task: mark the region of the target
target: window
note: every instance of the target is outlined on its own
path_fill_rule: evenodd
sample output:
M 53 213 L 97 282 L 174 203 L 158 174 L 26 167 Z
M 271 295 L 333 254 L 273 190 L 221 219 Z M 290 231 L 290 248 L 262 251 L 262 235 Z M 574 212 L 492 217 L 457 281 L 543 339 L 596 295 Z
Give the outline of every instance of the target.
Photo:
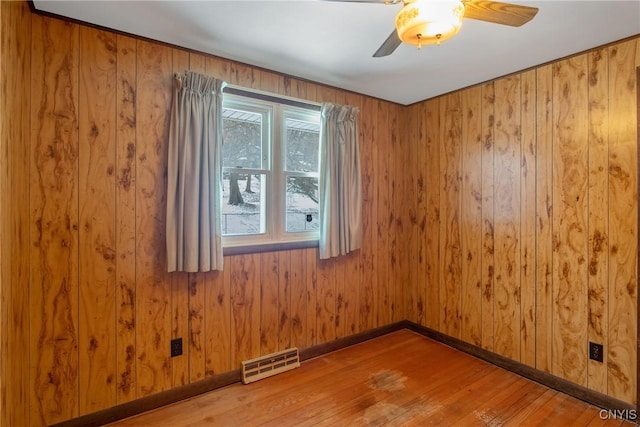
M 223 106 L 223 181 L 222 222 L 223 243 L 225 247 L 275 243 L 314 241 L 318 239 L 319 225 L 319 202 L 318 190 L 320 139 L 320 108 L 299 102 L 258 95 L 253 96 L 239 95 L 236 89 L 231 95 L 225 91 Z

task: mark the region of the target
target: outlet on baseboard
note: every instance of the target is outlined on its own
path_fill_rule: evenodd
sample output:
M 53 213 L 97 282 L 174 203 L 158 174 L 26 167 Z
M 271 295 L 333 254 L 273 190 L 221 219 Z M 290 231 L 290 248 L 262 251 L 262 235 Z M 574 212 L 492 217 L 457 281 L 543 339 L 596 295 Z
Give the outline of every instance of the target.
M 589 358 L 594 361 L 603 362 L 603 346 L 604 345 L 591 342 L 589 342 Z
M 171 357 L 174 357 L 182 355 L 182 338 L 171 339 Z

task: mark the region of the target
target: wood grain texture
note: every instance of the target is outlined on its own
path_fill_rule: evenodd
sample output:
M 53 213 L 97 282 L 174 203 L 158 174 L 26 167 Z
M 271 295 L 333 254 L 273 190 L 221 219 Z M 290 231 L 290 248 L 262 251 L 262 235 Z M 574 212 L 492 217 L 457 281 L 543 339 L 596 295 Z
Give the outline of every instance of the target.
M 260 276 L 260 336 L 260 354 L 267 354 L 277 352 L 279 344 L 279 258 L 280 252 L 276 253 L 266 253 L 260 254 L 260 265 L 261 269 Z
M 166 140 L 173 71 L 189 68 L 222 78 L 231 83 L 318 101 L 327 100 L 359 106 L 364 190 L 365 244 L 360 252 L 337 262 L 319 263 L 317 248 L 278 252 L 277 345 L 312 346 L 411 316 L 436 329 L 455 328 L 455 321 L 440 325 L 441 306 L 455 307 L 465 293 L 462 278 L 474 275 L 462 267 L 466 259 L 449 232 L 455 221 L 460 225 L 459 244 L 472 242 L 461 222 L 469 209 L 462 196 L 478 172 L 465 167 L 473 157 L 466 152 L 477 117 L 481 117 L 481 263 L 482 294 L 480 319 L 459 306 L 458 331 L 481 330 L 481 346 L 496 351 L 504 336 L 502 312 L 521 313 L 514 336 L 524 362 L 530 357 L 530 241 L 531 211 L 535 209 L 535 367 L 550 372 L 560 356 L 552 347 L 554 336 L 568 333 L 556 318 L 560 306 L 553 301 L 559 287 L 552 266 L 559 261 L 552 237 L 564 230 L 563 204 L 552 204 L 553 191 L 564 197 L 575 189 L 564 189 L 552 166 L 558 150 L 558 119 L 563 111 L 577 114 L 590 155 L 578 162 L 591 186 L 584 188 L 584 218 L 590 222 L 583 232 L 586 285 L 576 301 L 562 299 L 572 313 L 588 306 L 594 315 L 603 300 L 590 301 L 589 290 L 595 289 L 588 268 L 593 256 L 594 226 L 599 215 L 609 222 L 608 244 L 598 259 L 607 306 L 602 327 L 608 364 L 599 370 L 590 370 L 612 395 L 629 402 L 635 399 L 637 281 L 635 274 L 637 191 L 637 129 L 635 68 L 638 64 L 638 38 L 605 48 L 599 63 L 579 55 L 586 76 L 579 86 L 572 77 L 553 76 L 553 64 L 535 69 L 535 91 L 528 87 L 530 74 L 517 74 L 519 101 L 503 103 L 504 90 L 493 81 L 462 94 L 456 93 L 405 107 L 209 56 L 31 14 L 22 2 L 0 3 L 2 32 L 16 37 L 16 45 L 0 52 L 1 70 L 11 69 L 2 93 L 29 95 L 1 101 L 18 114 L 0 128 L 4 150 L 8 131 L 13 142 L 0 164 L 0 183 L 13 189 L 0 197 L 12 206 L 0 206 L 1 262 L 11 262 L 13 270 L 3 270 L 1 346 L 14 345 L 15 351 L 3 358 L 3 405 L 13 407 L 1 420 L 26 418 L 34 425 L 67 420 L 107 401 L 115 386 L 115 403 L 125 402 L 237 368 L 239 361 L 261 354 L 261 291 L 269 277 L 262 277 L 262 255 L 225 256 L 225 271 L 190 276 L 165 274 L 164 236 Z M 520 306 L 512 293 L 506 308 L 498 306 L 494 272 L 508 264 L 494 240 L 509 235 L 497 208 L 501 190 L 521 194 L 513 212 L 520 242 L 518 276 Z M 494 117 L 508 115 L 511 104 L 520 118 L 508 122 L 510 136 L 520 127 L 521 152 L 509 161 L 515 178 L 510 188 L 506 182 Z M 86 303 L 104 288 L 81 288 L 82 279 L 109 273 L 115 288 L 98 302 Z M 99 235 L 112 245 L 114 261 L 89 255 L 90 243 Z M 102 337 L 92 359 L 79 353 L 92 348 L 91 335 L 113 334 L 108 358 L 103 358 Z M 535 207 L 529 203 L 531 154 L 528 143 L 535 127 Z M 169 339 L 180 336 L 184 340 L 185 356 L 169 359 Z M 112 382 L 97 388 L 97 361 L 113 372 Z M 460 109 L 458 123 L 447 113 L 454 106 L 473 105 L 473 119 L 468 122 Z M 87 46 L 84 34 L 104 35 L 104 40 L 115 40 L 116 51 L 111 54 L 99 38 Z M 107 150 L 94 158 L 89 141 L 94 120 L 99 134 L 93 138 Z M 599 137 L 609 146 L 606 163 L 592 151 Z M 456 197 L 444 192 L 445 178 L 459 177 Z M 595 67 L 609 76 L 592 85 L 589 80 Z M 113 175 L 98 173 L 110 155 Z M 89 317 L 112 313 L 104 325 Z M 448 271 L 457 249 L 460 268 Z M 590 317 L 585 315 L 580 326 L 587 332 Z M 564 103 L 565 80 L 571 104 Z M 606 187 L 606 200 L 595 200 Z M 533 103 L 536 123 L 529 121 Z M 112 131 L 106 144 L 104 127 Z M 11 275 L 11 284 L 5 286 L 6 273 Z M 82 228 L 92 218 L 90 231 Z
M 587 262 L 588 218 L 587 205 L 588 183 L 588 127 L 587 68 L 586 55 L 555 63 L 553 67 L 554 134 L 553 143 L 553 207 L 553 269 L 554 273 L 553 364 L 552 373 L 585 386 L 587 358 L 584 350 L 587 344 Z
M 536 338 L 535 334 L 536 308 L 536 167 L 536 72 L 532 70 L 521 74 L 520 95 L 521 126 L 520 201 L 520 269 L 521 324 L 520 329 L 521 353 L 521 362 L 531 366 L 535 366 L 536 360 Z
M 231 366 L 231 327 L 232 323 L 231 312 L 231 268 L 225 268 L 224 272 L 214 271 L 205 273 L 205 305 L 207 309 L 205 317 L 205 343 L 204 347 L 205 357 L 205 375 L 209 376 L 224 373 L 236 368 Z M 224 262 L 228 265 L 229 259 L 225 258 Z
M 372 141 L 379 141 L 379 159 L 377 175 L 378 179 L 378 198 L 377 213 L 378 221 L 376 227 L 377 244 L 380 249 L 377 256 L 376 270 L 378 278 L 377 324 L 386 324 L 391 322 L 391 288 L 393 284 L 390 266 L 395 256 L 391 249 L 389 232 L 394 220 L 392 204 L 392 193 L 390 179 L 391 170 L 387 161 L 391 154 L 389 141 L 382 137 L 388 127 L 389 119 L 379 107 L 379 101 L 372 99 L 365 101 L 366 110 L 375 112 L 375 119 L 368 121 L 367 131 Z
M 537 177 L 536 198 L 536 231 L 537 235 L 536 252 L 536 367 L 542 371 L 550 373 L 552 369 L 553 359 L 553 239 L 552 231 L 553 223 L 553 111 L 553 81 L 552 65 L 547 65 L 536 70 L 537 84 L 537 119 L 536 124 L 537 150 L 536 173 Z
M 459 339 L 461 326 L 460 297 L 460 287 L 462 263 L 460 227 L 461 163 L 461 139 L 462 126 L 461 93 L 453 93 L 443 97 L 440 112 L 440 138 L 442 142 L 440 152 L 440 216 L 439 245 L 440 263 L 439 267 L 440 275 L 439 279 L 440 285 L 440 330 Z
M 168 134 L 170 101 L 171 97 L 172 49 L 149 42 L 138 41 L 137 51 L 136 150 L 136 321 L 141 327 L 136 328 L 137 358 L 137 393 L 139 397 L 169 389 L 173 381 L 169 342 L 172 335 L 171 277 L 166 271 L 166 254 L 164 242 L 165 214 L 164 195 L 166 191 L 166 141 Z
M 116 257 L 116 197 L 116 124 L 114 118 L 116 114 L 116 61 L 117 49 L 116 38 L 113 34 L 81 26 L 80 33 L 79 151 L 78 157 L 79 169 L 79 305 L 79 368 L 80 392 L 79 413 L 82 415 L 113 406 L 116 402 L 116 334 L 115 311 Z
M 482 226 L 482 107 L 481 86 L 462 91 L 461 171 L 463 176 L 461 188 L 461 222 L 460 226 L 462 263 L 461 270 L 461 339 L 477 346 L 481 346 L 482 342 Z
M 78 129 L 79 27 L 73 24 L 33 17 L 32 49 L 31 114 L 32 131 L 30 197 L 31 244 L 30 265 L 31 284 L 30 289 L 30 380 L 32 393 L 30 409 L 32 424 L 45 424 L 58 422 L 77 416 L 79 412 L 78 391 L 78 339 L 79 286 L 78 281 Z
M 426 105 L 423 103 L 412 108 L 416 117 L 415 127 L 417 127 L 416 142 L 421 147 L 418 152 L 414 157 L 414 166 L 416 169 L 416 189 L 417 193 L 416 202 L 416 227 L 419 232 L 415 233 L 417 242 L 416 247 L 418 255 L 416 268 L 418 272 L 415 283 L 409 285 L 412 286 L 417 286 L 416 299 L 417 318 L 416 320 L 418 324 L 425 325 L 427 316 L 426 298 L 427 283 L 428 283 L 426 271 L 427 261 L 427 242 L 426 235 L 428 210 L 427 191 L 428 184 L 427 179 L 428 174 L 427 169 L 427 157 L 425 148 L 427 133 L 425 128 L 426 124 Z
M 427 205 L 426 226 L 426 246 L 425 255 L 426 259 L 425 272 L 426 279 L 425 306 L 426 313 L 425 320 L 425 326 L 439 330 L 440 320 L 440 265 L 439 261 L 440 211 L 440 182 L 439 178 L 440 166 L 440 146 L 439 142 L 440 128 L 440 98 L 426 102 L 425 115 L 425 130 L 426 136 L 425 145 L 426 169 L 427 173 L 426 184 L 426 201 Z
M 136 123 L 136 68 L 137 46 L 136 40 L 125 36 L 118 36 L 116 41 L 117 47 L 116 129 L 116 205 L 117 209 L 116 224 L 116 334 L 116 383 L 117 393 L 116 400 L 118 404 L 130 401 L 137 397 L 135 384 L 136 380 L 136 279 L 135 275 L 136 261 Z
M 632 426 L 631 422 L 619 420 L 600 421 L 598 408 L 486 363 L 408 331 L 403 330 L 305 362 L 302 368 L 247 386 L 238 384 L 115 423 L 119 427 L 165 424 L 177 427 L 208 424 L 223 425 L 305 426 L 358 425 L 396 425 L 413 426 L 436 425 L 492 425 L 521 426 L 546 425 L 557 420 L 562 425 L 616 425 Z M 425 369 L 416 370 L 409 367 L 424 363 Z
M 608 138 L 608 56 L 605 48 L 590 53 L 588 57 L 589 132 L 588 139 L 589 160 L 588 169 L 588 198 L 589 202 L 588 233 L 588 341 L 596 343 L 607 344 L 608 332 L 608 252 L 609 216 L 607 211 L 608 203 L 608 153 L 609 149 Z M 607 353 L 606 348 L 603 354 L 603 363 L 591 360 L 588 361 L 588 375 L 587 384 L 589 388 L 607 394 Z
M 495 155 L 494 151 L 495 93 L 495 83 L 488 83 L 482 86 L 482 224 L 482 298 L 481 302 L 482 318 L 481 332 L 482 348 L 493 351 L 494 347 L 494 317 L 495 309 L 494 305 L 495 273 L 495 259 L 494 212 L 495 184 L 494 173 Z
M 242 361 L 254 358 L 261 354 L 260 317 L 260 282 L 261 258 L 259 254 L 229 257 L 228 269 L 230 269 L 231 303 L 231 369 L 239 369 Z
M 30 338 L 29 323 L 29 259 L 31 238 L 29 228 L 30 137 L 31 95 L 31 25 L 29 5 L 25 2 L 0 2 L 0 72 L 0 110 L 3 114 L 0 118 L 0 164 L 0 352 L 2 359 L 0 366 L 0 426 L 12 426 L 30 422 L 29 399 L 30 379 L 29 365 L 23 361 L 29 353 Z
M 495 81 L 495 96 L 494 187 L 495 192 L 494 207 L 494 255 L 495 271 L 494 294 L 495 302 L 494 325 L 494 352 L 519 361 L 521 356 L 520 327 L 521 317 L 520 248 L 520 169 L 521 147 L 520 124 L 520 76 L 513 76 Z
M 609 47 L 609 210 L 609 298 L 608 373 L 608 394 L 626 401 L 636 401 L 637 365 L 637 295 L 638 290 L 637 275 L 638 232 L 637 228 L 638 136 L 637 113 L 634 118 L 635 105 L 634 98 L 637 94 L 637 81 L 633 72 L 640 64 L 640 47 L 637 39 Z
M 453 171 L 471 158 L 464 149 L 470 144 L 465 129 L 473 126 L 476 113 L 482 117 L 481 207 L 482 217 L 482 314 L 478 320 L 466 309 L 462 309 L 462 326 L 472 328 L 481 323 L 481 346 L 532 366 L 608 394 L 618 393 L 627 402 L 635 402 L 636 349 L 629 339 L 637 333 L 637 278 L 626 269 L 635 269 L 636 261 L 627 250 L 636 251 L 637 219 L 637 174 L 637 119 L 632 113 L 637 104 L 637 84 L 633 67 L 638 65 L 638 40 L 634 39 L 481 85 L 481 93 L 464 98 L 469 88 L 412 106 L 405 124 L 417 121 L 410 115 L 422 106 L 425 123 L 416 125 L 428 133 L 413 149 L 414 162 L 420 170 L 419 156 L 426 153 L 427 185 L 427 224 L 438 224 L 421 231 L 418 219 L 412 225 L 415 233 L 422 233 L 428 256 L 423 268 L 427 284 L 411 283 L 424 291 L 426 308 L 425 324 L 448 334 L 452 321 L 442 321 L 445 312 L 460 297 L 465 305 L 466 280 L 453 275 L 449 260 L 456 244 L 442 243 L 450 217 L 466 218 L 471 200 L 464 199 L 468 173 L 475 169 L 463 167 L 462 198 L 458 203 L 449 193 L 433 201 L 431 182 L 439 182 L 442 193 Z M 606 358 L 616 355 L 621 362 L 587 362 L 587 339 L 605 343 Z M 472 115 L 465 111 L 462 121 L 463 135 L 457 135 L 452 125 L 459 113 L 451 109 L 453 97 L 462 95 L 464 104 L 474 105 Z M 452 150 L 456 143 L 462 145 L 462 160 L 430 149 L 431 137 L 437 150 Z M 473 230 L 465 228 L 463 220 L 460 237 L 463 243 L 472 241 Z M 611 242 L 613 228 L 624 241 L 624 250 Z M 440 243 L 435 251 L 430 249 L 429 241 L 437 231 Z M 439 307 L 441 319 L 431 320 L 429 307 Z M 473 275 L 473 266 L 462 265 L 460 277 Z M 441 269 L 436 280 L 429 279 L 434 261 Z M 618 351 L 610 349 L 613 332 L 619 347 Z M 404 300 L 413 301 L 420 290 L 412 291 Z M 439 116 L 439 121 L 430 120 L 430 110 Z M 421 186 L 417 181 L 412 188 L 419 193 Z M 618 145 L 616 151 L 611 149 L 614 139 Z M 622 308 L 613 308 L 614 299 Z

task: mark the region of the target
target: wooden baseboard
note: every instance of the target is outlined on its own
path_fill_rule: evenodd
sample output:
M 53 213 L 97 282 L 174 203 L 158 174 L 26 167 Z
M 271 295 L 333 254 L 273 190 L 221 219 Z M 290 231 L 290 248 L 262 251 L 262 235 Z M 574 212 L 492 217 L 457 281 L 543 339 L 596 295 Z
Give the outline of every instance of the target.
M 407 321 L 405 327 L 424 336 L 461 351 L 526 378 L 606 410 L 612 410 L 623 411 L 630 414 L 637 410 L 636 406 L 589 389 L 566 380 L 497 354 L 415 323 Z
M 56 424 L 53 427 L 87 427 L 100 426 L 136 415 L 173 403 L 193 397 L 222 387 L 241 382 L 241 370 L 237 369 L 226 373 L 210 377 L 190 384 L 141 398 L 100 411 L 89 414 Z M 303 361 L 354 345 L 395 331 L 408 328 L 408 322 L 402 321 L 342 338 L 326 343 L 307 348 L 300 351 L 300 360 Z

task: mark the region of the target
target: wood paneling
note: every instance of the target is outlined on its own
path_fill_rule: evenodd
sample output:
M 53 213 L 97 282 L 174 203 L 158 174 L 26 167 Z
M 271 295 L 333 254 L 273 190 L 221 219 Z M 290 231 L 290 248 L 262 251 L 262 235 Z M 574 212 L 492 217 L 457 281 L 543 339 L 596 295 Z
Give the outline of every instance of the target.
M 148 42 L 138 41 L 137 51 L 136 132 L 136 324 L 141 327 L 136 327 L 137 393 L 139 397 L 169 389 L 172 384 L 172 364 L 169 351 L 169 341 L 172 334 L 172 307 L 171 302 L 172 278 L 166 271 L 166 254 L 164 248 L 164 224 L 165 210 L 163 194 L 166 190 L 166 144 L 169 122 L 169 109 L 171 98 L 172 52 L 170 48 Z
M 638 205 L 638 166 L 637 81 L 635 75 L 636 68 L 640 66 L 640 41 L 633 40 L 608 48 L 609 70 L 609 251 L 609 278 L 608 282 L 609 300 L 608 336 L 607 363 L 608 377 L 607 375 L 608 394 L 627 401 L 633 401 L 636 397 L 637 372 L 633 367 L 637 366 L 637 294 L 638 290 L 637 275 L 638 233 L 637 225 Z
M 0 143 L 0 352 L 2 359 L 0 363 L 0 426 L 14 426 L 29 422 L 30 415 L 29 402 L 30 367 L 25 362 L 30 343 L 29 318 L 29 258 L 31 238 L 29 233 L 30 199 L 29 191 L 30 171 L 31 63 L 31 20 L 29 7 L 26 2 L 0 2 Z
M 423 325 L 632 404 L 636 397 L 637 282 L 637 87 L 635 67 L 639 65 L 640 40 L 636 38 L 411 106 L 408 122 L 420 125 L 425 137 L 415 134 L 419 143 L 412 145 L 414 163 L 426 177 L 426 230 L 416 221 L 411 226 L 425 243 L 426 261 L 417 263 L 427 280 L 411 282 L 411 286 L 427 288 L 410 290 L 409 302 L 423 291 L 427 308 Z M 590 340 L 604 345 L 605 363 L 588 361 L 587 347 Z M 423 188 L 418 178 L 412 190 L 419 194 Z M 423 107 L 423 121 L 411 116 Z M 481 294 L 473 287 L 480 280 Z M 474 148 L 480 137 L 480 150 Z
M 1 422 L 18 420 L 33 425 L 53 423 L 236 369 L 241 361 L 284 346 L 308 347 L 409 317 L 425 325 L 632 403 L 635 399 L 636 375 L 637 132 L 635 67 L 640 65 L 638 39 L 407 107 L 268 72 L 227 60 L 31 14 L 23 3 L 1 2 L 3 105 L 13 116 L 0 127 L 3 154 L 0 164 L 2 260 L 2 410 Z M 166 183 L 166 142 L 174 72 L 189 68 L 225 79 L 230 83 L 317 101 L 348 103 L 359 107 L 365 232 L 364 248 L 341 260 L 319 261 L 317 248 L 264 254 L 225 256 L 225 271 L 187 275 L 165 273 L 164 227 Z M 604 341 L 607 365 L 586 364 L 586 338 Z M 170 359 L 169 340 L 182 337 L 184 355 Z
M 494 83 L 488 83 L 482 86 L 482 186 L 481 190 L 482 204 L 482 296 L 481 304 L 482 314 L 481 332 L 482 336 L 482 348 L 493 351 L 494 347 L 494 290 L 495 286 L 494 233 L 494 122 L 495 89 Z
M 553 331 L 553 272 L 552 224 L 553 204 L 552 195 L 553 173 L 553 129 L 552 114 L 553 110 L 552 95 L 552 66 L 548 65 L 537 69 L 537 114 L 536 129 L 537 145 L 536 174 L 537 178 L 536 199 L 536 232 L 537 236 L 536 253 L 536 367 L 545 372 L 551 372 L 553 355 L 552 347 Z
M 79 143 L 80 148 L 78 152 L 79 174 L 77 180 L 79 184 L 79 298 L 79 371 L 88 373 L 80 378 L 80 415 L 113 406 L 116 402 L 116 324 L 115 320 L 116 246 L 116 124 L 116 35 L 80 26 L 80 42 Z
M 481 86 L 462 91 L 462 126 L 461 141 L 462 145 L 461 162 L 463 176 L 461 190 L 461 252 L 462 256 L 461 283 L 461 339 L 477 346 L 481 346 L 482 308 L 482 198 L 481 194 L 482 182 L 482 105 Z
M 116 135 L 117 146 L 116 151 L 116 297 L 116 373 L 117 403 L 124 403 L 137 398 L 136 345 L 136 174 L 136 68 L 137 46 L 136 40 L 123 36 L 117 36 L 117 42 Z
M 607 49 L 600 49 L 589 54 L 588 59 L 589 109 L 589 133 L 588 198 L 590 206 L 588 216 L 588 341 L 598 343 L 606 343 L 608 335 L 608 294 L 607 290 L 608 272 L 608 238 L 609 232 L 607 207 L 608 203 L 608 72 Z M 603 352 L 604 363 L 588 360 L 588 387 L 606 394 L 607 390 L 607 353 Z
M 34 16 L 32 36 L 31 124 L 30 207 L 31 250 L 30 255 L 30 344 L 31 422 L 37 425 L 62 421 L 79 415 L 79 368 L 78 364 L 79 332 L 78 316 L 79 306 L 78 187 L 78 131 L 79 29 L 77 25 Z
M 588 219 L 587 204 L 588 176 L 588 135 L 587 65 L 585 55 L 553 64 L 553 118 L 554 126 L 553 149 L 553 278 L 554 282 L 553 353 L 552 373 L 586 386 L 586 371 L 587 359 L 585 349 L 587 345 L 587 223 Z
M 441 144 L 440 153 L 439 248 L 440 317 L 439 322 L 441 330 L 449 335 L 460 338 L 461 320 L 460 303 L 462 262 L 461 257 L 460 215 L 461 199 L 461 148 L 462 116 L 461 93 L 454 93 L 445 96 L 441 99 L 440 120 L 440 138 Z
M 520 361 L 520 322 L 521 318 L 520 305 L 520 179 L 521 138 L 520 133 L 520 76 L 514 76 L 495 81 L 494 129 L 494 276 L 494 352 Z

